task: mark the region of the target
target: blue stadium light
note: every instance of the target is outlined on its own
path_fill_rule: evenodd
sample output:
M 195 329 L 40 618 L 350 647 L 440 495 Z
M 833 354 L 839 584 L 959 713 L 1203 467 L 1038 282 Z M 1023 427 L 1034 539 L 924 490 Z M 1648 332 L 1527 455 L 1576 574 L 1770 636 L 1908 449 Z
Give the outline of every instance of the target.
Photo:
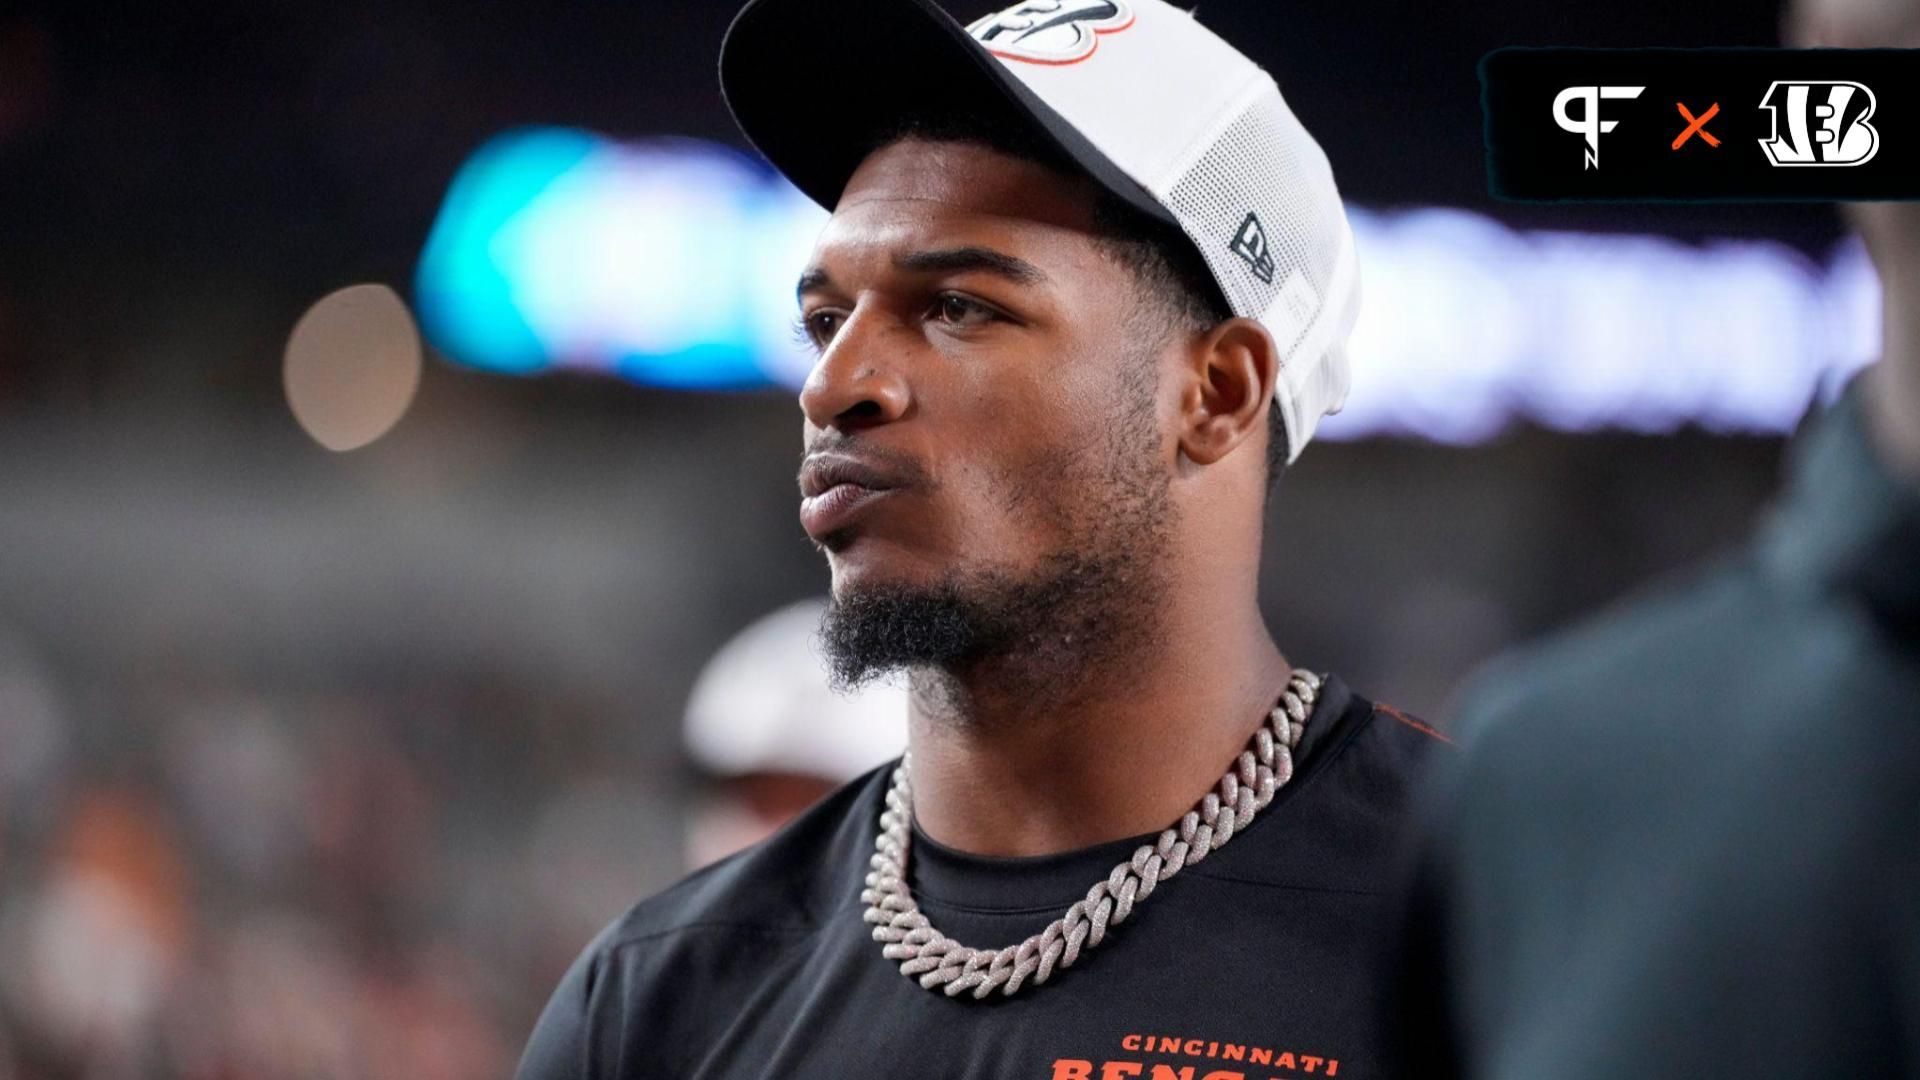
M 459 363 L 519 375 L 558 368 L 594 369 L 658 387 L 722 389 L 767 385 L 802 361 L 788 331 L 794 278 L 825 215 L 778 177 L 745 156 L 713 144 L 672 138 L 622 144 L 580 131 L 546 128 L 509 132 L 490 141 L 460 170 L 433 227 L 416 276 L 416 293 L 425 333 L 434 345 Z

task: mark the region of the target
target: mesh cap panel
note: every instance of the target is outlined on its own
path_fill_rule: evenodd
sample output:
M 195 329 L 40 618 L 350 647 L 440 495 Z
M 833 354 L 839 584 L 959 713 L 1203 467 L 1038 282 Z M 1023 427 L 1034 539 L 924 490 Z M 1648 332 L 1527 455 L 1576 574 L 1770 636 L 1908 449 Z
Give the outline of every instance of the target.
M 1357 284 L 1348 223 L 1325 155 L 1300 124 L 1268 78 L 1263 76 L 1248 105 L 1227 117 L 1217 136 L 1173 183 L 1163 199 L 1210 268 L 1235 314 L 1261 320 L 1280 346 L 1283 384 L 1277 390 L 1289 434 L 1289 459 L 1298 455 L 1322 413 L 1338 412 L 1348 389 L 1344 356 L 1333 350 L 1343 342 L 1357 309 Z

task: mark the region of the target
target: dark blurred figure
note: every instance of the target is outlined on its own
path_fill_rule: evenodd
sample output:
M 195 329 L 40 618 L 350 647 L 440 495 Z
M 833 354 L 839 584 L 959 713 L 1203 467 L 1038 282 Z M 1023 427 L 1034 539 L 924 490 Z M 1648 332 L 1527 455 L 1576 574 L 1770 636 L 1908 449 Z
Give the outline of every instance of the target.
M 1412 1032 L 1404 1074 L 1566 1080 L 1592 1077 L 1920 1077 L 1920 202 L 1852 207 L 1885 287 L 1883 356 L 1800 438 L 1783 502 L 1751 543 L 1695 582 L 1643 602 L 1488 672 L 1461 712 L 1459 754 L 1437 785 L 1411 911 L 1409 975 L 1397 1010 Z M 1788 38 L 1799 45 L 1920 47 L 1920 4 L 1912 0 L 1808 0 L 1789 13 Z

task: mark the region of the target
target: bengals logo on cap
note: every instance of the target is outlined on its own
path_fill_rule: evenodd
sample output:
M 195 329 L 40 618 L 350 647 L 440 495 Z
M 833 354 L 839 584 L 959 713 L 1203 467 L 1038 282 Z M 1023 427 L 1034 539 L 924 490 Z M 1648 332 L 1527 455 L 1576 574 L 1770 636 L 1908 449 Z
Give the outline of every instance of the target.
M 1122 31 L 1133 24 L 1135 14 L 1124 0 L 1025 0 L 998 13 L 981 18 L 968 26 L 968 32 L 987 47 L 994 55 L 1007 59 L 1046 64 L 1072 64 L 1091 56 L 1098 46 L 1099 35 Z

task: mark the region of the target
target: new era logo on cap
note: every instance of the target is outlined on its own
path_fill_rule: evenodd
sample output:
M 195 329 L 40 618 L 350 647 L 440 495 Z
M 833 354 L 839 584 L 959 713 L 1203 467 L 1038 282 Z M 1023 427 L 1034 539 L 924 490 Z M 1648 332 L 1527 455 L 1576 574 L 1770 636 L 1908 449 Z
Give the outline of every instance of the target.
M 981 18 L 969 26 L 967 30 L 997 56 L 1007 59 L 1050 64 L 1066 64 L 1085 59 L 1097 49 L 1100 35 L 1122 31 L 1134 23 L 1134 13 L 1123 0 L 1027 0 L 1001 12 Z
M 1263 283 L 1272 284 L 1275 268 L 1275 262 L 1269 250 L 1265 232 L 1256 214 L 1249 212 L 1240 227 L 1230 246 L 1231 250 L 1242 258 Z

